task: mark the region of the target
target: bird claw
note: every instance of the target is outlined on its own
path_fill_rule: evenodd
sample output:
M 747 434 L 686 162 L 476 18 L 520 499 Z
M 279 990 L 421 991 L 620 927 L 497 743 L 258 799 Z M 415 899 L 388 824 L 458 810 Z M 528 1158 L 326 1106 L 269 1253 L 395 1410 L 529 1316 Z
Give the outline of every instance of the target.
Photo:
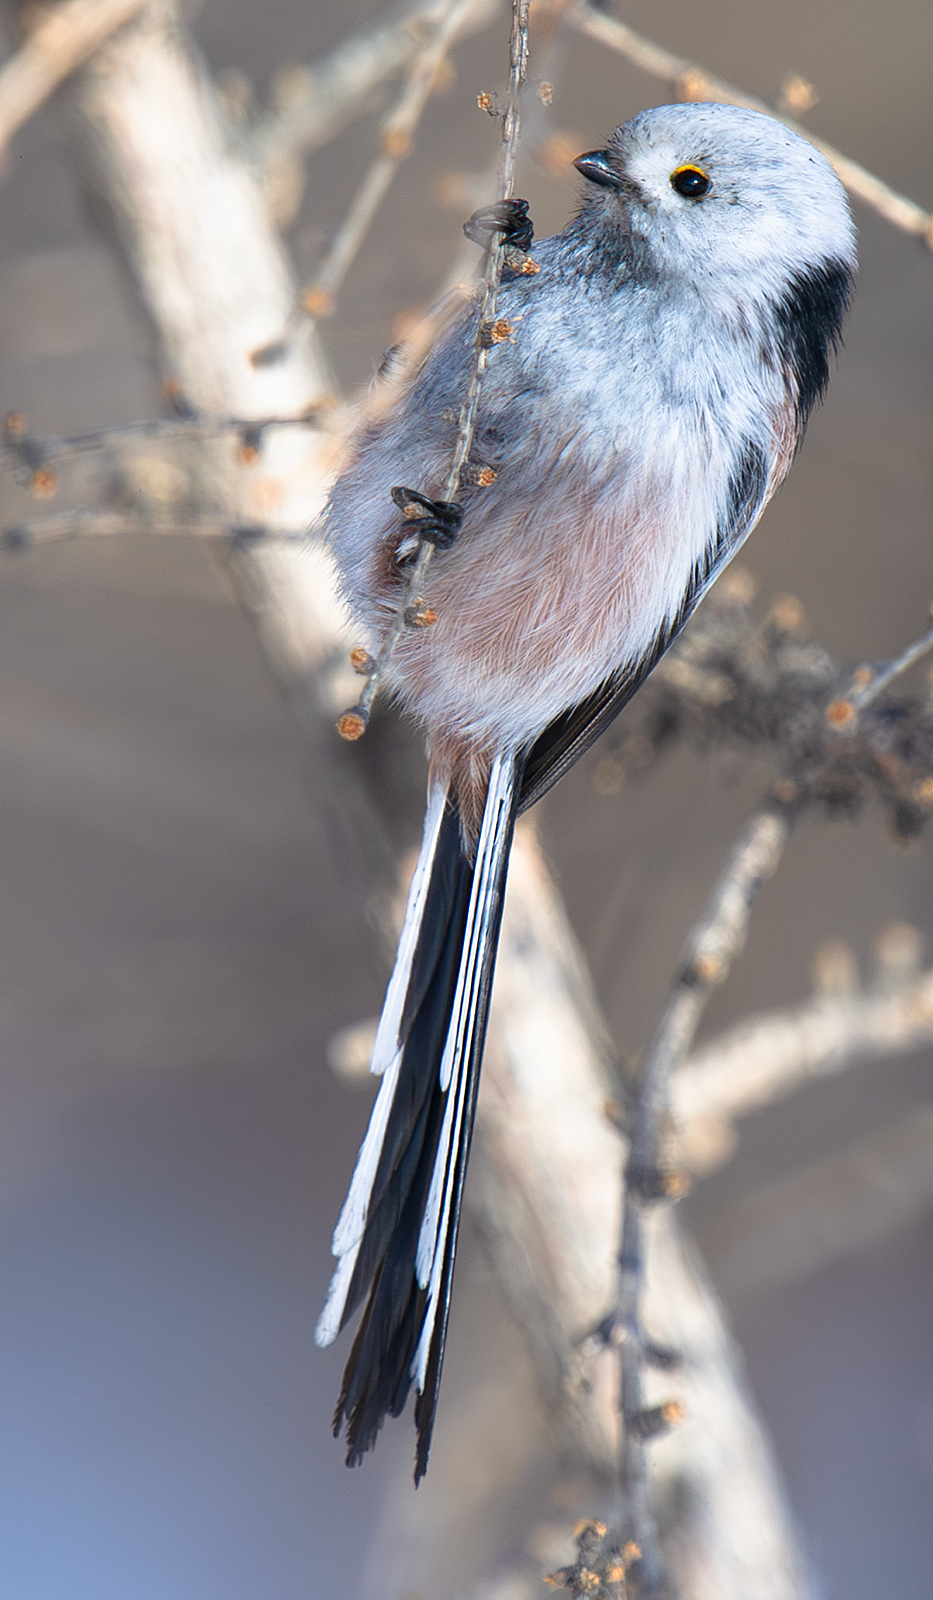
M 439 551 L 448 550 L 457 539 L 462 518 L 462 507 L 457 503 L 431 499 L 410 488 L 396 486 L 391 489 L 391 497 L 411 527 L 397 547 L 396 562 L 401 566 L 408 564 L 416 558 L 420 544 L 429 543 Z
M 505 248 L 515 250 L 523 254 L 529 250 L 534 236 L 533 224 L 528 214 L 528 202 L 524 199 L 510 198 L 475 211 L 463 226 L 463 231 L 467 238 L 484 248 L 489 248 L 495 235 L 499 235 Z

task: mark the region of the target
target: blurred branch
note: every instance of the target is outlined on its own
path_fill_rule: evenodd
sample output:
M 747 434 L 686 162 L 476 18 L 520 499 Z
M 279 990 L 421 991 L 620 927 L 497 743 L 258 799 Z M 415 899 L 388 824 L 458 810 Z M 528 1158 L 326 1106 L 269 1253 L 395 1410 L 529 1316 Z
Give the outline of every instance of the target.
M 864 664 L 853 673 L 843 671 L 820 646 L 802 640 L 802 608 L 792 596 L 779 596 L 763 619 L 757 622 L 748 609 L 747 574 L 738 569 L 727 573 L 616 728 L 604 737 L 604 755 L 594 775 L 605 793 L 617 791 L 629 773 L 643 771 L 678 740 L 687 738 L 701 749 L 766 750 L 780 775 L 772 786 L 772 798 L 781 805 L 806 808 L 830 817 L 854 816 L 871 801 L 881 806 L 899 840 L 917 837 L 933 815 L 933 695 L 911 693 L 893 685 L 933 643 L 926 632 L 892 663 Z
M 338 135 L 353 117 L 369 108 L 372 94 L 383 82 L 408 68 L 449 9 L 443 0 L 429 0 L 419 5 L 395 8 L 392 13 L 341 42 L 333 51 L 308 67 L 291 69 L 283 81 L 279 107 L 258 120 L 248 135 L 245 154 L 259 169 L 267 169 L 298 152 L 309 152 Z M 477 0 L 461 14 L 455 38 L 483 29 L 502 8 L 499 0 Z
M 877 700 L 893 681 L 904 673 L 933 649 L 933 628 L 907 646 L 896 659 L 876 669 L 874 675 L 866 676 L 871 669 L 861 669 L 855 677 L 864 679 L 860 684 L 857 680 L 849 699 L 853 712 L 857 715 Z
M 624 1143 L 605 1115 L 611 1057 L 585 965 L 529 823 L 516 832 L 479 1108 L 471 1203 L 507 1301 L 530 1342 L 546 1406 L 563 1459 L 590 1473 L 590 1506 L 606 1506 L 618 1454 L 618 1351 L 605 1337 L 605 1307 L 612 1303 Z M 653 1333 L 652 1362 L 643 1379 L 646 1412 L 673 1401 L 683 1408 L 686 1421 L 652 1446 L 652 1496 L 662 1527 L 665 1561 L 683 1600 L 714 1594 L 718 1600 L 799 1600 L 808 1593 L 771 1458 L 713 1292 L 666 1206 L 646 1217 L 644 1247 L 648 1291 L 643 1314 Z M 748 852 L 744 884 L 775 861 L 777 839 Z M 719 926 L 734 929 L 741 919 L 729 905 Z
M 411 154 L 415 130 L 434 87 L 450 44 L 468 25 L 487 10 L 486 0 L 446 0 L 428 37 L 415 56 L 400 96 L 380 124 L 379 142 L 380 152 L 369 168 L 310 288 L 303 295 L 304 308 L 314 319 L 331 315 L 336 297 L 401 164 Z
M 38 546 L 90 537 L 113 537 L 134 534 L 193 537 L 228 541 L 235 548 L 265 542 L 308 545 L 309 531 L 303 528 L 291 530 L 230 523 L 209 514 L 200 517 L 180 516 L 174 511 L 146 515 L 140 511 L 85 510 L 69 510 L 12 526 L 0 533 L 0 551 L 17 552 Z
M 840 1072 L 853 1064 L 880 1060 L 933 1042 L 933 971 L 899 973 L 894 985 L 883 967 L 876 989 L 867 993 L 819 994 L 801 1007 L 751 1018 L 709 1042 L 686 1061 L 672 1081 L 671 1104 L 681 1158 L 694 1170 L 707 1171 L 724 1159 L 731 1145 L 729 1127 L 734 1120 L 788 1095 L 810 1081 Z
M 850 193 L 876 211 L 890 223 L 901 230 L 921 237 L 933 249 L 933 216 L 914 202 L 899 194 L 864 168 L 769 104 L 716 77 L 687 59 L 679 57 L 640 35 L 620 21 L 589 5 L 583 4 L 568 18 L 584 36 L 622 55 L 644 73 L 670 83 L 680 99 L 696 101 L 720 101 L 738 105 L 776 117 L 809 141 L 827 158 Z
M 63 0 L 58 4 L 36 10 L 37 20 L 27 28 L 26 37 L 14 54 L 0 68 L 0 154 L 4 151 L 15 133 L 49 98 L 66 78 L 89 58 L 112 34 L 140 11 L 144 0 Z
M 340 435 L 302 425 L 308 415 L 332 402 L 333 384 L 317 341 L 307 325 L 293 335 L 287 331 L 297 292 L 286 256 L 269 223 L 258 182 L 227 150 L 211 87 L 198 72 L 174 4 L 156 0 L 137 22 L 127 27 L 70 80 L 62 100 L 65 145 L 109 242 L 115 246 L 156 332 L 161 362 L 173 392 L 202 415 L 251 421 L 294 419 L 298 426 L 266 429 L 247 463 L 222 442 L 203 441 L 198 458 L 201 496 L 227 525 L 283 531 L 314 527 L 340 457 Z M 347 623 L 335 589 L 331 559 L 318 538 L 311 536 L 299 546 L 267 540 L 211 540 L 216 560 L 258 633 L 270 664 L 317 757 L 309 765 L 317 802 L 331 829 L 331 847 L 344 858 L 349 878 L 363 872 L 384 885 L 394 874 L 394 856 L 379 817 L 353 767 L 341 764 L 340 743 L 331 727 L 334 701 L 343 701 L 352 678 L 341 637 Z
M 631 1147 L 626 1161 L 618 1289 L 614 1313 L 604 1328 L 605 1337 L 619 1346 L 621 1429 L 621 1545 L 632 1540 L 640 1551 L 636 1593 L 659 1594 L 665 1582 L 657 1534 L 657 1514 L 649 1493 L 648 1440 L 681 1417 L 678 1402 L 646 1406 L 645 1370 L 656 1359 L 653 1340 L 646 1332 L 643 1317 L 647 1265 L 646 1226 L 648 1209 L 659 1200 L 676 1198 L 682 1190 L 681 1179 L 665 1165 L 662 1141 L 672 1075 L 685 1057 L 712 989 L 722 982 L 745 941 L 751 908 L 761 886 L 775 872 L 791 832 L 793 815 L 776 803 L 753 817 L 730 858 L 705 913 L 687 942 L 684 958 L 659 1027 L 645 1051 L 630 1090 L 628 1124 Z

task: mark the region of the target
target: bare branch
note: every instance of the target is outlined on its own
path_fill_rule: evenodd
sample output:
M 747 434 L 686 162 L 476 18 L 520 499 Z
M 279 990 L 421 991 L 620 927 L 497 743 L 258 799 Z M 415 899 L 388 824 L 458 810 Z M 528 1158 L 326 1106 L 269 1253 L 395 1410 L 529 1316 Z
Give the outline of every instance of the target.
M 269 168 L 300 151 L 309 152 L 338 135 L 352 118 L 368 108 L 374 91 L 385 81 L 405 70 L 423 47 L 425 39 L 437 27 L 446 9 L 444 0 L 423 0 L 422 4 L 395 8 L 392 13 L 347 39 L 319 61 L 291 72 L 290 90 L 277 110 L 266 115 L 251 129 L 246 148 L 247 157 L 259 168 Z M 477 0 L 461 19 L 460 38 L 484 27 L 501 8 L 500 0 Z
M 681 58 L 639 35 L 625 24 L 583 3 L 569 18 L 582 34 L 622 55 L 647 75 L 661 79 L 671 85 L 681 99 L 697 101 L 722 101 L 775 116 L 814 145 L 828 159 L 842 182 L 852 195 L 871 207 L 896 228 L 921 237 L 933 249 L 933 216 L 914 202 L 899 194 L 864 168 L 769 104 L 720 79 L 685 58 Z
M 703 917 L 692 933 L 663 1018 L 643 1056 L 631 1092 L 630 1151 L 626 1162 L 617 1302 L 606 1336 L 619 1345 L 622 1430 L 620 1466 L 621 1488 L 621 1544 L 632 1540 L 642 1553 L 637 1575 L 641 1593 L 658 1594 L 665 1583 L 657 1534 L 657 1513 L 649 1492 L 648 1439 L 679 1417 L 677 1411 L 646 1407 L 645 1374 L 653 1342 L 644 1329 L 643 1306 L 646 1284 L 646 1218 L 650 1203 L 682 1193 L 681 1180 L 665 1166 L 661 1142 L 672 1077 L 690 1047 L 704 1007 L 714 987 L 721 983 L 744 942 L 751 908 L 760 887 L 776 869 L 792 829 L 793 814 L 776 803 L 753 817 L 731 857 Z
M 48 99 L 68 76 L 88 59 L 112 34 L 140 11 L 144 0 L 63 0 L 44 14 L 39 22 L 29 30 L 21 47 L 0 67 L 0 154 L 4 150 L 16 132 Z
M 472 447 L 478 413 L 480 394 L 490 346 L 498 340 L 496 308 L 506 247 L 501 237 L 493 232 L 488 250 L 478 313 L 471 368 L 462 399 L 456 441 L 440 505 L 453 506 Z M 374 700 L 396 646 L 406 627 L 430 625 L 434 618 L 419 594 L 436 546 L 422 538 L 400 602 L 357 705 L 339 720 L 338 728 L 344 738 L 355 739 L 365 730 Z M 498 195 L 500 202 L 507 202 L 512 196 L 520 126 L 520 100 L 527 73 L 530 0 L 512 0 L 512 24 L 510 36 L 510 72 L 508 102 L 503 116 Z M 507 338 L 512 330 L 507 327 L 503 337 Z
M 307 546 L 310 536 L 307 529 L 268 528 L 258 524 L 235 524 L 210 514 L 199 515 L 163 509 L 153 516 L 132 508 L 125 511 L 87 508 L 68 510 L 14 525 L 0 533 L 0 551 L 19 552 L 33 547 L 90 537 L 115 537 L 130 534 L 193 537 L 226 541 L 237 549 L 266 543 Z
M 819 996 L 799 1008 L 753 1017 L 713 1040 L 687 1060 L 672 1080 L 670 1110 L 678 1126 L 678 1145 L 685 1163 L 695 1170 L 707 1171 L 729 1152 L 728 1126 L 733 1120 L 787 1096 L 809 1081 L 838 1073 L 853 1065 L 905 1053 L 933 1041 L 933 971 L 927 971 L 894 994 L 876 993 L 846 995 L 836 998 Z
M 313 405 L 301 416 L 270 416 L 251 418 L 194 412 L 190 415 L 135 421 L 71 436 L 39 436 L 28 433 L 23 413 L 9 413 L 4 420 L 2 434 L 3 465 L 34 472 L 37 468 L 110 449 L 116 446 L 137 441 L 190 443 L 215 439 L 231 434 L 239 436 L 245 448 L 260 451 L 265 431 L 280 428 L 320 428 L 333 410 L 332 403 Z
M 335 299 L 402 162 L 411 154 L 414 131 L 425 108 L 450 45 L 476 15 L 485 10 L 484 0 L 447 0 L 427 41 L 415 56 L 405 84 L 397 102 L 381 122 L 379 138 L 380 152 L 365 176 L 313 284 L 303 295 L 303 307 L 314 318 L 328 316 L 333 312 Z
M 596 1505 L 613 1473 L 618 1447 L 616 1354 L 602 1339 L 591 1335 L 611 1300 L 622 1146 L 605 1113 L 610 1053 L 580 952 L 528 822 L 516 834 L 479 1110 L 475 1172 L 470 1194 L 499 1281 L 532 1347 L 538 1378 L 563 1457 L 592 1473 Z M 666 1206 L 646 1217 L 647 1298 L 644 1314 L 656 1339 L 680 1358 L 673 1371 L 648 1367 L 644 1381 L 648 1409 L 672 1398 L 684 1406 L 686 1422 L 652 1445 L 653 1498 L 665 1517 L 665 1554 L 683 1596 L 717 1595 L 717 1600 L 799 1600 L 807 1593 L 768 1448 L 740 1376 L 740 1367 L 714 1296 Z M 776 841 L 756 855 L 758 872 L 773 864 Z M 720 925 L 734 930 L 739 917 L 727 906 Z M 752 879 L 756 863 L 746 860 L 744 883 Z
M 892 681 L 905 672 L 933 648 L 933 628 L 911 644 L 893 661 L 878 671 L 864 687 L 858 688 L 852 697 L 853 708 L 857 713 L 876 700 L 889 686 Z

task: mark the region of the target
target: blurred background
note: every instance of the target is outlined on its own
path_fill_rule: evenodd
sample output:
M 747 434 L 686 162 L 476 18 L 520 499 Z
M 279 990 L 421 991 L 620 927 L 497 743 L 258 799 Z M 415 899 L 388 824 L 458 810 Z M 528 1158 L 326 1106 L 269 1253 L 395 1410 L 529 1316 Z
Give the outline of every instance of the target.
M 338 1592 L 359 1600 L 402 1600 L 407 1580 L 386 1563 L 412 1447 L 409 1423 L 390 1424 L 376 1454 L 351 1474 L 328 1428 L 347 1348 L 317 1352 L 311 1335 L 330 1272 L 329 1240 L 370 1102 L 327 1068 L 327 1040 L 378 1009 L 388 963 L 357 876 L 333 849 L 300 733 L 284 711 L 253 634 L 197 541 L 133 536 L 67 543 L 0 557 L 0 1588 L 4 1600 L 305 1600 Z M 685 1213 L 728 1307 L 808 1551 L 827 1600 L 928 1600 L 933 1557 L 933 1176 L 872 1226 L 821 1244 L 804 1227 L 769 1252 L 768 1220 L 814 1168 L 933 1101 L 930 1052 L 851 1070 L 751 1119 L 729 1164 L 694 1190 Z M 933 254 L 857 206 L 862 271 L 838 371 L 797 466 L 741 557 L 765 605 L 780 592 L 800 597 L 812 634 L 842 661 L 890 657 L 924 627 L 933 589 L 931 426 L 933 419 Z M 597 747 L 542 805 L 542 831 L 621 1057 L 637 1051 L 654 1023 L 683 940 L 768 772 L 766 763 L 678 754 L 617 792 L 597 777 Z M 36 433 L 78 432 L 164 412 L 147 330 L 110 255 L 82 214 L 52 107 L 14 139 L 0 196 L 0 409 L 24 411 Z M 672 50 L 772 102 L 791 73 L 817 88 L 806 124 L 925 207 L 933 205 L 933 11 L 919 0 L 789 0 L 783 5 L 631 0 L 615 13 Z M 323 336 L 343 391 L 366 381 L 408 315 L 426 307 L 457 250 L 472 175 L 488 166 L 495 138 L 475 95 L 503 84 L 504 27 L 464 42 Z M 878 932 L 893 922 L 916 926 L 933 950 L 932 840 L 905 851 L 870 813 L 855 823 L 808 822 L 755 912 L 748 950 L 708 1012 L 707 1034 L 757 1009 L 803 1000 L 819 944 L 842 938 L 868 973 Z M 283 67 L 309 61 L 377 12 L 370 0 L 206 0 L 189 15 L 200 49 L 230 95 L 268 100 Z M 566 157 L 597 145 L 617 123 L 665 96 L 624 62 L 576 37 L 560 43 L 551 159 L 520 170 L 539 236 L 563 224 L 577 191 Z M 459 1268 L 437 1448 L 483 1374 L 485 1404 L 497 1405 L 497 1375 L 525 1359 L 474 1243 L 467 1238 Z M 286 235 L 303 280 L 310 278 L 373 151 L 374 115 L 310 158 L 304 197 Z M 514 1503 L 490 1506 L 488 1549 L 451 1549 L 446 1568 L 410 1583 L 427 1600 L 468 1592 L 498 1555 L 532 1537 L 541 1484 L 525 1475 Z M 398 838 L 417 836 L 418 798 L 393 797 Z M 22 516 L 25 498 L 8 480 L 0 488 L 4 527 Z

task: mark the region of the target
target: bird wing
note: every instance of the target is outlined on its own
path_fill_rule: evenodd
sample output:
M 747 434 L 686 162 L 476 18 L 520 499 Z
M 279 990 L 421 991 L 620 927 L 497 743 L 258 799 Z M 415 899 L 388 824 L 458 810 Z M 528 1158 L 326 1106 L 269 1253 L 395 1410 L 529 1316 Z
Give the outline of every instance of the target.
M 715 579 L 754 527 L 783 472 L 776 476 L 759 445 L 749 439 L 737 453 L 729 483 L 727 505 L 707 552 L 694 568 L 677 615 L 662 625 L 649 649 L 633 663 L 624 664 L 601 683 L 591 694 L 556 718 L 532 744 L 526 757 L 518 805 L 520 815 L 547 793 L 613 721 L 643 683 L 676 638 Z

